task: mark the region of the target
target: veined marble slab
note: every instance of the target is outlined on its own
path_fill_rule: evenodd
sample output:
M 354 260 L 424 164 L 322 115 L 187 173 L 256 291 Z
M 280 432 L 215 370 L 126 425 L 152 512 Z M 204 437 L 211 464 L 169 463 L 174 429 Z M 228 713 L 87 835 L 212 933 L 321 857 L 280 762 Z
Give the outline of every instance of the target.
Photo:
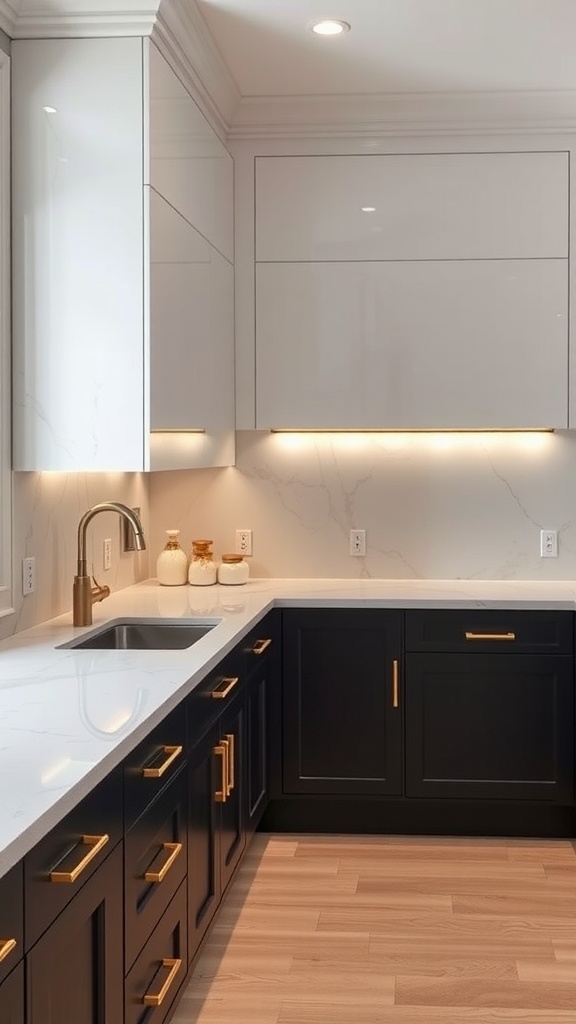
M 19 860 L 121 761 L 177 705 L 272 607 L 336 607 L 576 609 L 576 582 L 385 580 L 275 580 L 251 581 L 243 587 L 159 587 L 154 580 L 124 589 L 94 608 L 94 627 L 73 628 L 71 612 L 0 642 L 0 876 Z M 62 649 L 57 646 L 109 620 L 123 616 L 177 618 L 205 616 L 222 621 L 187 651 L 110 651 Z

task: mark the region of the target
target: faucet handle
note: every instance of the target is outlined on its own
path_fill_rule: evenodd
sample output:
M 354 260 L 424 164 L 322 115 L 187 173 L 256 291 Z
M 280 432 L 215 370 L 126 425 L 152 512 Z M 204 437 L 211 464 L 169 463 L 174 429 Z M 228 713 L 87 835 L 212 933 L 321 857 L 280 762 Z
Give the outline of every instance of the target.
M 105 585 L 99 585 L 94 575 L 90 578 L 92 578 L 94 585 L 91 589 L 91 600 L 92 604 L 100 602 L 109 597 L 111 592 L 109 586 Z

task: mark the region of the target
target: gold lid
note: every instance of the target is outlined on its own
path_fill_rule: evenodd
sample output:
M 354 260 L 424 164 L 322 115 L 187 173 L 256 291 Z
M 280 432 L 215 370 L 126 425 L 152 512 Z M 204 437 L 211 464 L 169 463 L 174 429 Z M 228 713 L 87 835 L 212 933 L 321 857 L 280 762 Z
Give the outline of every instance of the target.
M 233 553 L 226 553 L 221 556 L 223 563 L 238 563 L 243 561 L 243 557 L 241 554 Z

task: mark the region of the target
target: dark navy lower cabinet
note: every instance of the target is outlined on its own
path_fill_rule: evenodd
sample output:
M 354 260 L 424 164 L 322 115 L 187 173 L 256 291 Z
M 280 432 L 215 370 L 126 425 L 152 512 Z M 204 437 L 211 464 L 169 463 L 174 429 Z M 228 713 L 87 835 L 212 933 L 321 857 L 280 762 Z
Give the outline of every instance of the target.
M 401 611 L 368 609 L 290 610 L 283 615 L 283 789 L 285 794 L 307 794 L 349 796 L 400 796 L 402 791 L 402 758 L 401 641 L 402 615 Z
M 11 972 L 0 985 L 0 1021 L 4 1024 L 25 1024 L 24 981 L 24 965 L 22 960 Z

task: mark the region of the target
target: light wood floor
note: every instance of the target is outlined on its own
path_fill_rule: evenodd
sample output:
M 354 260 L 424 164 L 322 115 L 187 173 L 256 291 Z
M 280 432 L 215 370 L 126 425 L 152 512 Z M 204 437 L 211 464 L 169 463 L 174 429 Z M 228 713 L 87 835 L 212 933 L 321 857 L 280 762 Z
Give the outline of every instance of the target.
M 225 902 L 172 1024 L 503 1024 L 576 1024 L 576 848 L 570 841 L 336 836 L 256 836 Z

